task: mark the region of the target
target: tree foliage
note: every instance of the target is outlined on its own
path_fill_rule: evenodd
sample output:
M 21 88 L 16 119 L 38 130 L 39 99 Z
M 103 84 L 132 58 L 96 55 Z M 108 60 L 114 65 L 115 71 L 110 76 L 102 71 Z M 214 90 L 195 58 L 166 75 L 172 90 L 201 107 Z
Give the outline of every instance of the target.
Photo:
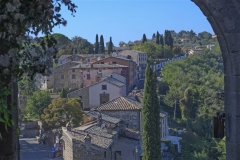
M 100 44 L 99 45 L 100 49 L 100 53 L 103 54 L 104 54 L 105 50 L 104 43 L 104 39 L 102 34 L 100 37 Z
M 27 115 L 25 116 L 31 117 L 40 118 L 41 114 L 42 114 L 44 109 L 51 103 L 51 100 L 49 91 L 43 90 L 39 90 L 41 91 L 37 91 L 33 92 L 32 96 L 28 97 L 27 102 L 27 104 L 25 110 Z
M 142 112 L 143 116 L 143 160 L 159 160 L 161 159 L 160 144 L 160 124 L 159 120 L 160 112 L 160 108 L 156 91 L 156 78 L 155 74 L 150 67 L 150 65 L 147 65 L 144 87 L 144 93 L 143 108 Z
M 95 54 L 98 54 L 99 50 L 99 43 L 98 38 L 98 34 L 96 34 L 95 45 Z
M 59 98 L 55 98 L 57 99 L 53 99 L 52 103 L 48 105 L 48 107 L 44 109 L 43 113 L 41 117 L 42 118 L 45 129 L 56 129 L 66 125 L 69 121 L 74 127 L 80 126 L 81 123 L 83 119 L 83 113 L 79 102 L 78 99 L 72 98 L 73 99 Z
M 216 98 L 216 92 L 223 90 L 224 85 L 223 76 L 223 63 L 220 51 L 219 45 L 218 44 L 211 50 L 206 50 L 200 54 L 185 58 L 184 60 L 173 62 L 165 66 L 162 71 L 163 79 L 162 77 L 162 82 L 168 84 L 169 89 L 164 98 L 164 102 L 170 107 L 165 107 L 166 110 L 171 110 L 175 100 L 180 102 L 181 115 L 176 116 L 181 118 L 182 122 L 187 128 L 187 132 L 182 137 L 182 150 L 184 159 L 220 159 L 225 157 L 225 150 L 223 149 L 222 142 L 216 139 L 211 138 L 212 132 L 212 117 L 216 115 L 216 112 L 223 110 L 223 102 Z
M 143 34 L 142 43 L 143 45 L 146 41 L 147 43 L 147 39 L 145 34 Z

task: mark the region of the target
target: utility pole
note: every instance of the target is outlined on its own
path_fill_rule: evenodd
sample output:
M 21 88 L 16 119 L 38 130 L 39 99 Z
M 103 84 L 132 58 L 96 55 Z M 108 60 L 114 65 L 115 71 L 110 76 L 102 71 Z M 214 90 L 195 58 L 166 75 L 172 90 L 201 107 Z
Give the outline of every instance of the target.
M 174 118 L 175 120 L 176 108 L 176 100 L 175 100 L 174 113 Z

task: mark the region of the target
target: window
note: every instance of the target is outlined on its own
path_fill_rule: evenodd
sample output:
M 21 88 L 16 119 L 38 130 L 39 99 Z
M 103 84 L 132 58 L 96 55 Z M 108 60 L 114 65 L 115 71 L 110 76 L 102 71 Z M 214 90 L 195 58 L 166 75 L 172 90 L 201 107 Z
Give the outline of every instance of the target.
M 72 69 L 72 72 L 75 72 L 75 69 Z
M 102 85 L 102 90 L 107 90 L 107 85 Z
M 116 62 L 112 62 L 112 64 L 116 64 Z
M 76 75 L 74 74 L 72 74 L 72 79 L 76 79 Z
M 104 62 L 101 62 L 101 64 L 104 64 Z
M 64 75 L 61 75 L 61 79 L 64 79 Z
M 90 79 L 90 74 L 87 74 L 87 79 Z

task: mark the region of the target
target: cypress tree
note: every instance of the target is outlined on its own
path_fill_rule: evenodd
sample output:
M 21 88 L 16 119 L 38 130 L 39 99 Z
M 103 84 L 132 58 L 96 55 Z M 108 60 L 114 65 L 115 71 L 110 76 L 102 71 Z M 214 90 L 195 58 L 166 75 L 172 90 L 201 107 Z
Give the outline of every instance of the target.
M 164 46 L 163 35 L 160 35 L 160 43 L 163 47 Z
M 104 54 L 103 53 L 105 52 L 104 41 L 102 34 L 100 37 L 100 53 Z
M 159 44 L 160 37 L 159 36 L 159 32 L 157 30 L 156 40 L 156 44 Z
M 110 37 L 110 40 L 108 46 L 108 54 L 112 53 L 113 52 L 113 48 L 112 37 Z
M 151 69 L 149 64 L 148 63 L 145 76 L 144 91 L 143 110 L 142 109 L 143 117 L 143 160 L 160 160 L 161 158 L 161 153 L 160 149 L 161 145 L 160 136 L 160 108 L 156 91 L 156 75 Z
M 67 98 L 67 90 L 64 88 L 63 87 L 60 93 L 60 98 Z
M 156 36 L 155 33 L 153 33 L 152 37 L 152 41 Z
M 97 33 L 96 35 L 95 48 L 95 54 L 98 54 L 99 48 L 98 35 Z
M 143 33 L 142 44 L 147 41 L 146 35 L 144 34 Z

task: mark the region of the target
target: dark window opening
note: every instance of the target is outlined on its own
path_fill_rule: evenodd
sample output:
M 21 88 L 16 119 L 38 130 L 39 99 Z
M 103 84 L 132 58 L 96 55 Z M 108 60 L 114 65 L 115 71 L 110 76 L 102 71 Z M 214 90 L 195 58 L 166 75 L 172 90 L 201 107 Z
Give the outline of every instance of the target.
M 101 62 L 101 64 L 104 64 L 104 62 Z
M 61 75 L 61 79 L 64 79 L 64 75 Z
M 116 62 L 112 62 L 112 64 L 116 64 Z
M 72 79 L 76 79 L 76 75 L 74 73 L 72 76 Z
M 104 158 L 106 158 L 106 151 L 104 151 Z
M 107 90 L 107 85 L 102 85 L 102 90 Z
M 75 72 L 75 69 L 72 69 L 72 72 Z
M 87 79 L 90 79 L 90 74 L 87 74 Z

